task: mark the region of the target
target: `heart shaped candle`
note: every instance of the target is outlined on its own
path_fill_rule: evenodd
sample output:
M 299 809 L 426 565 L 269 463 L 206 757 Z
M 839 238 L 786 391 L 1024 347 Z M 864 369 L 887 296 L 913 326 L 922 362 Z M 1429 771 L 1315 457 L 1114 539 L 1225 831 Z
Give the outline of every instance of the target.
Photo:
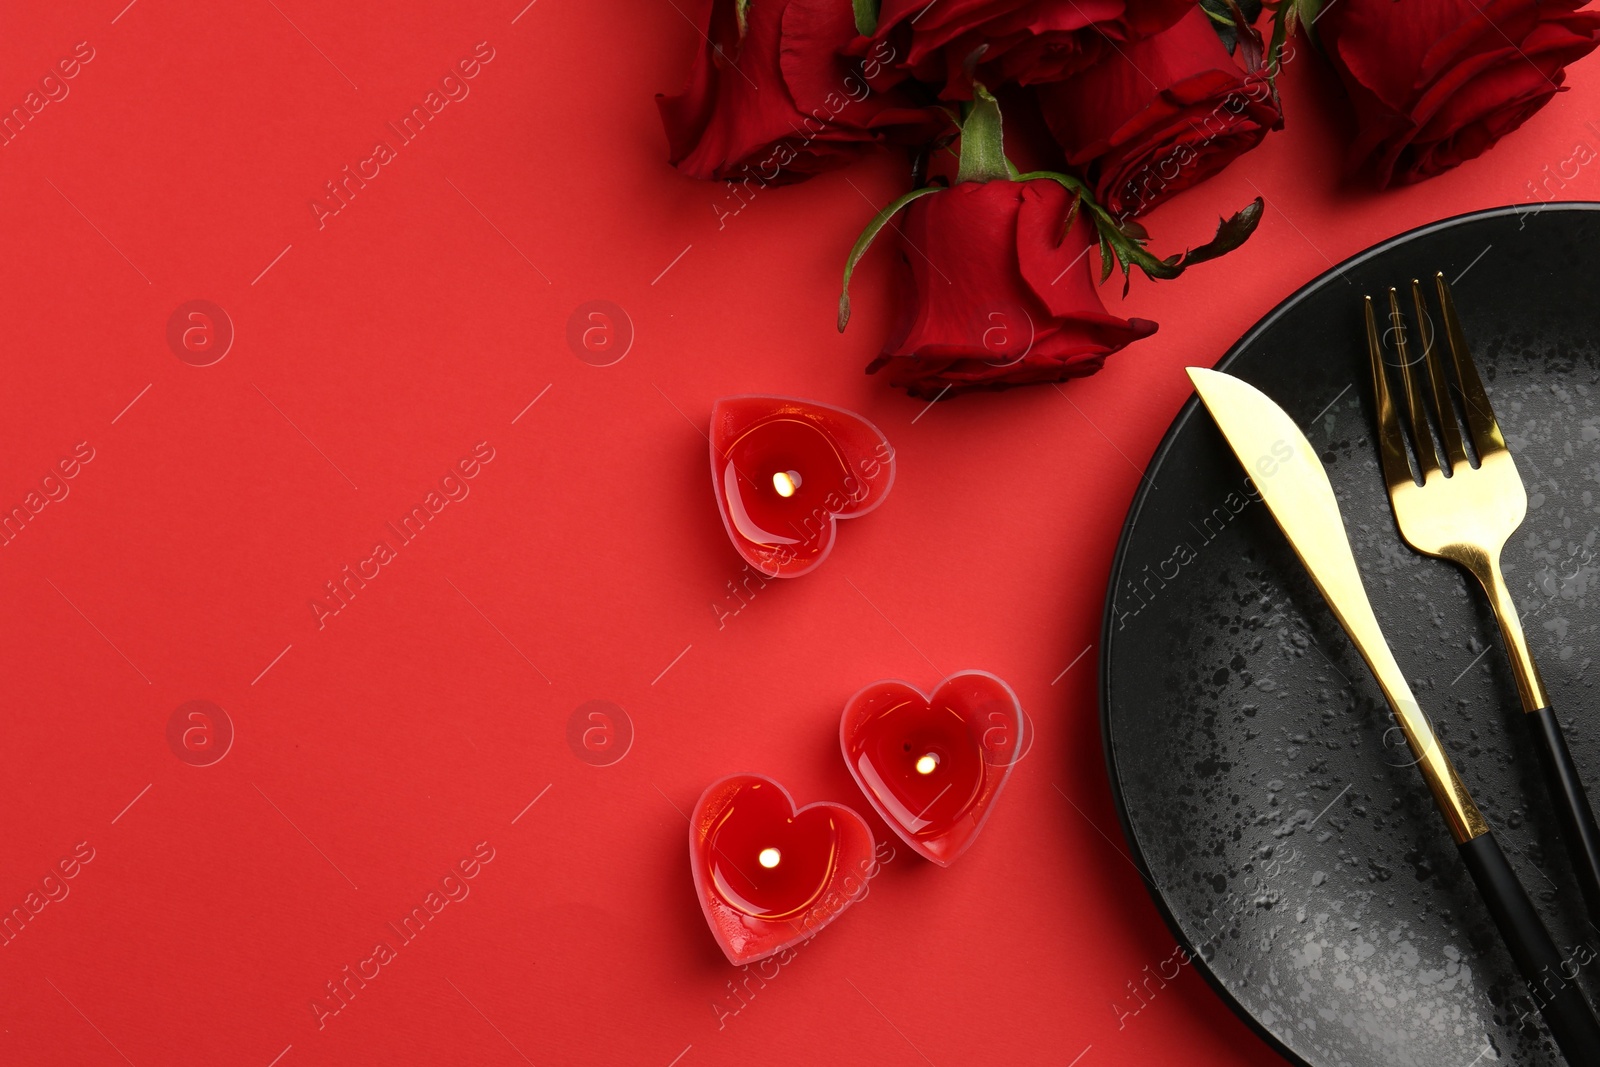
M 795 577 L 813 570 L 829 554 L 835 537 L 836 520 L 862 515 L 878 506 L 894 483 L 894 451 L 876 426 L 856 414 L 816 402 L 779 397 L 745 396 L 720 399 L 713 408 L 710 441 L 713 486 L 724 524 L 737 550 L 750 565 L 770 577 Z
M 911 848 L 941 866 L 947 866 L 974 841 L 1017 760 L 1027 751 L 1026 720 L 1016 696 L 1006 683 L 988 672 L 969 671 L 950 676 L 929 697 L 901 681 L 882 681 L 866 687 L 850 698 L 841 720 L 839 743 L 852 775 L 882 817 Z
M 797 810 L 788 792 L 774 780 L 756 774 L 739 774 L 721 779 L 707 788 L 696 805 L 690 825 L 690 860 L 697 892 L 711 931 L 731 963 L 741 965 L 763 959 L 815 934 L 864 893 L 873 862 L 874 840 L 866 822 L 847 806 L 818 802 Z

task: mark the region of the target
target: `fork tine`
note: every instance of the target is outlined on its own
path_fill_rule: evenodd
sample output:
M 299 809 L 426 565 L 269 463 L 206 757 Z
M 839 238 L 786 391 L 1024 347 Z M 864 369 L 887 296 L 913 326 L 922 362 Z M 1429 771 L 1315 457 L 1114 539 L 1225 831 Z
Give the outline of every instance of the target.
M 1480 458 L 1485 454 L 1506 450 L 1506 444 L 1467 345 L 1449 286 L 1440 271 L 1435 278 L 1453 363 L 1462 388 L 1463 404 L 1474 444 Z
M 1364 308 L 1378 425 L 1378 443 L 1386 484 L 1392 486 L 1404 479 L 1416 483 L 1406 454 L 1398 413 L 1385 368 L 1382 343 L 1371 296 L 1364 296 Z
M 1407 406 L 1414 449 L 1424 484 L 1433 475 L 1439 473 L 1440 467 L 1436 449 L 1427 419 L 1426 402 L 1421 383 L 1422 367 L 1413 365 L 1406 336 L 1406 327 L 1399 305 L 1397 292 L 1392 286 L 1388 292 L 1391 319 L 1395 342 L 1396 353 L 1401 363 L 1402 380 L 1406 392 Z
M 1467 460 L 1461 432 L 1450 396 L 1449 378 L 1446 374 L 1429 311 L 1425 302 L 1419 280 L 1413 279 L 1411 285 L 1425 364 L 1430 382 L 1441 437 L 1445 447 L 1446 461 L 1452 466 Z

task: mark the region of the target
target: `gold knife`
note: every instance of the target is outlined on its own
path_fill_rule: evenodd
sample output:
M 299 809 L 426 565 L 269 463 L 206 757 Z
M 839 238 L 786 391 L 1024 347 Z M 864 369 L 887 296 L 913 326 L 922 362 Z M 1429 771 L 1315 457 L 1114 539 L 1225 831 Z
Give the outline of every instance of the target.
M 1272 400 L 1244 381 L 1217 371 L 1190 367 L 1186 373 L 1310 576 L 1373 673 L 1402 730 L 1457 847 L 1559 1047 L 1572 1065 L 1600 1065 L 1600 1023 L 1574 982 L 1565 976 L 1577 968 L 1563 958 L 1418 704 L 1381 631 L 1365 591 L 1330 482 L 1314 450 L 1292 419 Z

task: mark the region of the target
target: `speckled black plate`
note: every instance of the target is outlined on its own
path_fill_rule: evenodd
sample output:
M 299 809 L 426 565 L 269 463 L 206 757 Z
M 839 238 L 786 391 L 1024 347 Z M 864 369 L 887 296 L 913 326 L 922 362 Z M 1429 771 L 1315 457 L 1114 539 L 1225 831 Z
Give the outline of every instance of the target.
M 1539 1023 L 1519 1023 L 1527 996 L 1375 684 L 1203 410 L 1191 399 L 1174 422 L 1131 509 L 1112 571 L 1102 642 L 1102 729 L 1111 782 L 1134 855 L 1166 920 L 1221 997 L 1291 1060 L 1320 1067 L 1554 1065 L 1562 1062 Z M 1477 212 L 1409 232 L 1351 259 L 1300 290 L 1254 327 L 1218 365 L 1274 396 L 1322 452 L 1377 615 L 1416 693 L 1561 946 L 1600 943 L 1584 916 L 1493 621 L 1481 595 L 1453 565 L 1415 555 L 1397 536 L 1374 448 L 1361 297 L 1442 270 L 1453 283 L 1465 330 L 1529 492 L 1529 516 L 1505 550 L 1505 570 L 1590 795 L 1600 795 L 1600 701 L 1593 692 L 1600 588 L 1600 203 Z M 1151 969 L 1150 988 L 1182 964 L 1182 953 Z M 1119 1011 L 1141 1010 L 1131 993 Z

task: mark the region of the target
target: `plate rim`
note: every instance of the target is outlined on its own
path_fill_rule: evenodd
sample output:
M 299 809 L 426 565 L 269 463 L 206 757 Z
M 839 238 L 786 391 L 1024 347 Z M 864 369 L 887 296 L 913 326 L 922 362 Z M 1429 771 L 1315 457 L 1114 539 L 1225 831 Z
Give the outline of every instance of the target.
M 1098 693 L 1101 747 L 1113 803 L 1121 832 L 1146 890 L 1169 931 L 1189 957 L 1190 962 L 1228 1009 L 1282 1058 L 1299 1067 L 1319 1067 L 1289 1048 L 1238 1001 L 1192 944 L 1153 881 L 1143 850 L 1132 830 L 1115 753 L 1111 724 L 1111 656 L 1115 639 L 1112 627 L 1118 576 L 1122 573 L 1134 528 L 1144 509 L 1152 484 L 1147 475 L 1166 461 L 1181 433 L 1200 406 L 1199 398 L 1191 392 L 1172 420 L 1144 468 L 1120 532 L 1110 568 L 1101 618 Z M 1423 236 L 1512 215 L 1539 214 L 1546 212 L 1600 213 L 1600 201 L 1550 201 L 1533 206 L 1518 204 L 1479 209 L 1451 216 L 1404 230 L 1336 263 L 1287 295 L 1238 338 L 1212 367 L 1225 372 L 1256 339 L 1316 291 L 1342 275 L 1345 270 Z

